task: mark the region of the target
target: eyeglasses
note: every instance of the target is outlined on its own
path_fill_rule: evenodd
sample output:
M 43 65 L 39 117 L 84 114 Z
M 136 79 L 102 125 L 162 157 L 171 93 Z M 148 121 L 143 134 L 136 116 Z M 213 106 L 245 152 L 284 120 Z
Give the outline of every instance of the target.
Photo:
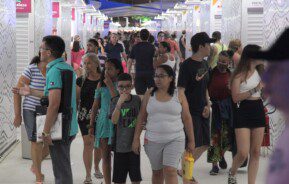
M 125 90 L 129 89 L 133 86 L 129 85 L 124 86 L 120 85 L 119 87 L 118 85 L 118 89 L 122 91 Z
M 162 74 L 160 75 L 154 75 L 154 78 L 156 79 L 159 78 L 157 79 L 162 79 L 170 75 Z

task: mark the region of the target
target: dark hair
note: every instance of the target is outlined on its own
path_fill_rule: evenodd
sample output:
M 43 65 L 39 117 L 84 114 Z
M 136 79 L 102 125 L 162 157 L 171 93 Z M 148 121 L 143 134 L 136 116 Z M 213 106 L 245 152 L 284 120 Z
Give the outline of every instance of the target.
M 99 47 L 97 40 L 96 40 L 92 38 L 88 40 L 88 43 L 90 43 L 94 45 L 95 47 Z
M 174 39 L 177 37 L 176 34 L 172 34 L 171 36 L 173 40 Z
M 149 43 L 154 44 L 155 40 L 154 36 L 152 35 L 150 35 L 149 40 L 148 38 Z
M 161 65 L 157 67 L 156 70 L 160 68 L 161 69 L 162 69 L 167 73 L 168 77 L 172 77 L 173 78 L 170 84 L 168 91 L 167 91 L 170 96 L 173 96 L 174 94 L 175 88 L 176 90 L 175 82 L 176 78 L 175 80 L 176 76 L 175 78 L 175 73 L 171 67 L 167 65 Z M 151 96 L 155 95 L 153 94 L 159 89 L 155 86 L 152 91 L 151 94 Z
M 119 70 L 118 76 L 122 74 L 123 72 L 123 68 L 121 63 L 118 59 L 112 58 L 107 60 L 106 59 L 106 63 L 110 63 L 113 64 L 116 70 Z M 102 73 L 101 75 L 100 82 L 102 87 L 105 87 L 106 86 L 104 82 L 105 76 L 105 68 L 104 68 Z
M 245 79 L 247 78 L 249 70 L 250 70 L 251 63 L 253 59 L 249 57 L 247 53 L 250 52 L 255 52 L 260 50 L 261 48 L 260 46 L 256 45 L 246 45 L 248 46 L 244 47 L 239 63 L 237 67 L 232 76 L 231 80 L 231 84 L 236 76 L 242 73 L 245 73 Z M 256 68 L 260 76 L 264 71 L 264 66 L 262 65 L 258 66 Z
M 74 41 L 73 44 L 72 51 L 75 52 L 79 52 L 80 48 L 80 42 L 78 41 Z
M 232 58 L 234 54 L 235 53 L 231 50 L 226 50 L 228 51 L 222 51 L 218 54 L 226 57 L 227 57 L 231 59 L 232 59 Z
M 142 29 L 140 32 L 140 36 L 141 40 L 145 41 L 149 39 L 150 34 L 148 30 L 146 29 Z
M 206 43 L 200 44 L 202 43 L 193 42 L 192 39 L 190 43 L 191 45 L 192 50 L 194 53 L 198 52 L 199 48 L 199 46 L 204 46 L 205 48 Z
M 212 38 L 216 39 L 217 40 L 221 40 L 221 32 L 217 31 L 216 31 L 212 33 Z
M 159 36 L 161 34 L 166 34 L 162 31 L 161 31 L 159 32 L 158 32 L 157 36 Z
M 99 39 L 103 47 L 104 43 L 104 40 L 103 39 L 99 37 L 98 39 Z M 98 40 L 97 39 L 97 41 L 98 41 Z
M 167 52 L 170 52 L 171 50 L 170 44 L 166 42 L 162 41 L 164 42 L 160 42 L 161 45 L 167 49 Z
M 123 73 L 119 75 L 118 78 L 118 82 L 121 81 L 127 81 L 132 82 L 132 78 L 130 74 L 124 73 Z
M 65 43 L 63 39 L 61 37 L 53 35 L 48 35 L 50 36 L 45 36 L 42 41 L 45 42 L 46 48 L 47 46 L 49 50 L 50 49 L 52 56 L 57 59 L 57 58 L 61 58 L 65 50 Z
M 33 57 L 30 63 L 30 65 L 33 64 L 39 64 L 41 60 L 40 61 L 40 56 L 36 56 L 34 57 Z

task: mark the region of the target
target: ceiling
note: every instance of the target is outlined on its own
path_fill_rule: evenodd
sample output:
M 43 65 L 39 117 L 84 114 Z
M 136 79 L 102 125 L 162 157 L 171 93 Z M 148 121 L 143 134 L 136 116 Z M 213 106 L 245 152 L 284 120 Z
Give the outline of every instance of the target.
M 179 2 L 183 2 L 185 0 L 96 0 L 101 3 L 100 9 L 102 13 L 103 13 L 109 17 L 128 17 L 138 15 L 149 16 L 153 17 L 163 12 L 170 8 L 174 7 L 175 4 Z

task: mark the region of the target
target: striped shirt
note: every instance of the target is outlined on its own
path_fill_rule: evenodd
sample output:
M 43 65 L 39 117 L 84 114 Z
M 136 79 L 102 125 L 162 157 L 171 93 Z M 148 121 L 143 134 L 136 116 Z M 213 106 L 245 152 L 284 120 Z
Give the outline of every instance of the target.
M 34 89 L 44 91 L 44 88 L 46 84 L 46 80 L 37 66 L 37 64 L 31 64 L 25 69 L 22 75 L 23 76 L 30 80 L 29 88 Z M 26 96 L 23 102 L 23 109 L 28 110 L 35 111 L 36 108 L 34 107 L 39 106 L 40 106 L 40 98 L 32 96 Z

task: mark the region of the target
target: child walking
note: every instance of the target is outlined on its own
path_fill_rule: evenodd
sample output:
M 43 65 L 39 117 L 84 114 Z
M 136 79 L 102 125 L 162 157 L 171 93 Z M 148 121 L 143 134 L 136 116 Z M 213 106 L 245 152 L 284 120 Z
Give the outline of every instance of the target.
M 102 156 L 102 161 L 103 161 L 102 165 L 104 177 L 105 184 L 111 184 L 111 156 L 110 152 L 111 150 L 110 146 L 112 142 L 112 138 L 114 134 L 113 125 L 109 118 L 110 102 L 112 98 L 117 96 L 116 84 L 118 75 L 124 72 L 121 63 L 116 59 L 110 59 L 106 61 L 104 70 L 101 81 L 98 86 L 95 92 L 94 101 L 91 114 L 90 127 L 90 135 L 95 135 L 95 148 L 101 148 Z M 99 109 L 99 113 L 97 119 L 96 116 Z
M 118 79 L 118 86 L 117 88 L 120 95 L 112 100 L 111 105 L 111 118 L 112 122 L 116 125 L 116 131 L 114 151 L 115 151 L 114 155 L 113 178 L 113 183 L 126 183 L 127 174 L 129 174 L 131 182 L 134 184 L 139 184 L 142 180 L 141 176 L 140 165 L 140 155 L 135 154 L 132 150 L 132 145 L 137 117 L 140 109 L 141 104 L 141 100 L 139 96 L 135 95 L 131 95 L 132 85 L 132 77 L 128 74 L 121 74 Z

